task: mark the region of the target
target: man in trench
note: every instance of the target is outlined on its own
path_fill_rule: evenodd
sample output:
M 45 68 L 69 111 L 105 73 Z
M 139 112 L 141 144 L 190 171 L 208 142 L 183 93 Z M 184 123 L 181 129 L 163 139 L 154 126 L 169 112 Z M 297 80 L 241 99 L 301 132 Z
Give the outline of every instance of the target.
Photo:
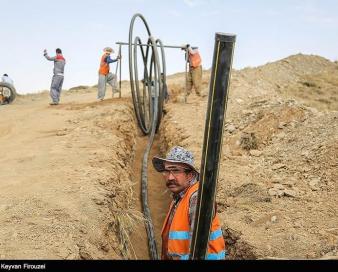
M 199 184 L 199 174 L 194 165 L 194 158 L 191 152 L 179 146 L 174 146 L 164 159 L 157 156 L 153 157 L 152 162 L 155 169 L 162 174 L 167 187 L 172 193 L 173 198 L 167 215 L 162 228 L 162 248 L 161 259 L 166 260 L 188 260 L 190 257 L 190 245 L 192 236 L 196 210 Z M 225 259 L 226 254 L 225 247 L 225 243 L 217 213 L 215 213 L 212 221 L 206 259 L 211 260 L 220 260 Z

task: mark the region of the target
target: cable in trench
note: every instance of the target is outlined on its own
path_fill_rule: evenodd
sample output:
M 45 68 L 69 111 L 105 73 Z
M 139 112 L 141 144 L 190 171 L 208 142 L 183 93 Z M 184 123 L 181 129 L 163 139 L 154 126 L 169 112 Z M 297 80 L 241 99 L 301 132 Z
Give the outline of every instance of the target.
M 129 68 L 131 89 L 135 113 L 139 125 L 144 135 L 149 135 L 147 146 L 143 156 L 141 172 L 141 187 L 142 209 L 145 220 L 145 224 L 148 240 L 149 251 L 151 259 L 158 260 L 159 256 L 156 243 L 153 224 L 151 219 L 151 215 L 148 203 L 148 159 L 155 135 L 159 127 L 162 116 L 162 112 L 164 97 L 163 87 L 166 82 L 166 69 L 164 51 L 162 42 L 153 38 L 147 23 L 142 14 L 135 14 L 131 21 L 129 33 Z M 143 45 L 140 37 L 136 36 L 133 42 L 133 32 L 134 22 L 138 16 L 143 22 L 149 35 L 146 47 Z M 143 84 L 143 89 L 141 94 L 140 88 L 138 71 L 137 54 L 138 48 L 141 52 L 141 58 L 143 62 L 143 78 L 141 81 Z M 161 63 L 157 49 L 158 45 L 161 49 Z

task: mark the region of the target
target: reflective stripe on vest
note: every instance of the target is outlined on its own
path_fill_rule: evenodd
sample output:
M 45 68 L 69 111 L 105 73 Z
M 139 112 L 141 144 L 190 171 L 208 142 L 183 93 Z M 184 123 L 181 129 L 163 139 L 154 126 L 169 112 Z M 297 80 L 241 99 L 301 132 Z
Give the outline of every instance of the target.
M 224 260 L 227 255 L 228 255 L 226 251 L 224 250 L 218 253 L 208 253 L 206 256 L 206 260 Z
M 186 231 L 170 231 L 169 234 L 169 239 L 172 240 L 189 240 L 190 233 Z
M 221 237 L 222 237 L 222 233 L 221 229 L 218 229 L 210 233 L 209 240 L 212 241 L 217 239 Z
M 189 239 L 192 235 L 192 233 L 185 231 L 170 231 L 169 234 L 169 239 L 174 240 L 185 240 Z M 209 240 L 212 241 L 217 239 L 221 237 L 222 237 L 222 233 L 221 229 L 217 229 L 217 230 L 210 233 Z
M 213 253 L 207 254 L 205 259 L 208 260 L 224 260 L 228 254 L 225 250 L 218 253 Z M 186 254 L 184 255 L 180 255 L 180 260 L 189 260 L 190 254 Z
M 172 257 L 178 257 L 182 260 L 186 260 L 189 259 L 190 253 L 190 241 L 192 234 L 190 231 L 189 218 L 189 202 L 192 194 L 198 190 L 199 182 L 197 182 L 188 189 L 184 196 L 181 200 L 178 205 L 169 230 L 168 245 L 168 255 Z M 217 214 L 216 214 L 213 219 L 211 227 L 211 231 L 209 237 L 208 248 L 207 252 L 206 259 L 211 260 L 217 260 L 224 259 L 226 254 L 225 251 L 225 244 L 220 226 L 219 220 Z M 166 225 L 168 220 L 169 212 L 164 223 L 163 230 Z

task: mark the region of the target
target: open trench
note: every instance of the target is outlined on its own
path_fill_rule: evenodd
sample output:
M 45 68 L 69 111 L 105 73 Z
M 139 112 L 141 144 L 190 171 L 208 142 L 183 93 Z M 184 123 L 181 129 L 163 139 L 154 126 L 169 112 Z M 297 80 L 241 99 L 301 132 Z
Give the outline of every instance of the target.
M 45 107 L 47 96 L 38 96 L 33 103 L 29 96 L 22 99 L 2 113 L 17 118 L 18 125 L 10 127 L 0 127 L 0 140 L 4 151 L 2 159 L 13 170 L 0 173 L 1 186 L 0 219 L 2 226 L 0 232 L 0 259 L 19 259 L 25 258 L 38 259 L 149 259 L 147 237 L 144 224 L 140 219 L 141 207 L 141 198 L 140 191 L 142 158 L 149 138 L 142 135 L 137 126 L 130 98 L 108 99 L 102 102 L 92 102 L 92 91 L 65 94 L 64 103 L 56 108 Z M 148 168 L 148 198 L 158 251 L 162 252 L 160 234 L 163 221 L 169 207 L 170 195 L 166 188 L 161 175 L 154 170 L 151 160 L 154 155 L 164 155 L 172 145 L 184 145 L 184 136 L 169 112 L 163 119 L 149 155 Z M 173 103 L 175 110 L 181 106 Z M 22 176 L 17 173 L 27 173 Z M 9 145 L 8 138 L 12 139 Z M 19 112 L 20 116 L 13 114 Z M 24 143 L 24 148 L 19 148 Z
M 170 200 L 170 195 L 167 190 L 161 174 L 155 171 L 151 163 L 151 158 L 155 155 L 159 155 L 159 134 L 155 138 L 149 157 L 148 166 L 148 195 L 149 203 L 148 203 L 151 213 L 158 252 L 160 253 L 161 249 L 161 241 L 160 234 L 163 222 L 166 215 Z M 135 157 L 133 171 L 134 191 L 136 195 L 136 208 L 140 211 L 142 210 L 141 201 L 141 171 L 143 155 L 149 138 L 145 137 L 137 137 L 136 144 Z M 132 245 L 136 254 L 136 259 L 149 259 L 149 253 L 147 236 L 144 224 L 138 224 L 133 232 L 132 232 L 130 237 Z
M 151 213 L 151 217 L 153 225 L 158 253 L 161 254 L 161 228 L 170 204 L 171 198 L 169 191 L 167 190 L 161 174 L 155 171 L 152 165 L 151 159 L 156 155 L 164 156 L 168 149 L 174 145 L 182 145 L 183 138 L 176 133 L 177 129 L 177 123 L 171 122 L 171 118 L 163 118 L 158 134 L 155 137 L 148 159 L 148 203 Z M 133 191 L 134 207 L 137 211 L 142 212 L 141 183 L 141 176 L 142 160 L 148 141 L 148 136 L 140 136 L 142 131 L 138 131 L 138 133 L 134 133 L 135 137 L 134 141 L 135 145 L 133 157 L 134 158 L 130 168 L 131 172 L 130 177 L 133 183 Z M 150 259 L 147 234 L 144 223 L 137 221 L 133 227 L 129 237 L 132 256 L 128 257 L 131 259 L 148 260 Z M 228 247 L 228 251 L 231 256 L 246 257 L 253 259 L 256 258 L 252 254 L 251 249 L 242 241 L 238 244 L 239 237 L 234 231 L 223 225 L 223 233 Z
M 121 259 L 127 259 L 150 260 L 147 233 L 142 218 L 141 171 L 143 158 L 148 142 L 148 136 L 144 136 L 137 126 L 132 105 L 128 100 L 122 98 L 121 102 L 117 100 L 112 105 L 110 101 L 104 102 L 113 107 L 112 112 L 118 111 L 119 107 L 123 107 L 127 106 L 129 110 L 123 109 L 123 122 L 121 115 L 114 118 L 104 120 L 100 126 L 105 130 L 111 126 L 115 127 L 111 131 L 112 134 L 119 135 L 121 141 L 119 145 L 106 146 L 107 152 L 113 154 L 106 169 L 110 174 L 109 182 L 104 183 L 104 189 L 110 192 L 110 199 L 106 200 L 107 206 L 111 210 L 110 221 L 112 223 L 107 226 L 106 239 L 103 243 L 108 243 Z M 171 198 L 170 194 L 166 187 L 161 174 L 155 171 L 151 161 L 153 156 L 158 155 L 162 155 L 166 148 L 161 145 L 160 135 L 156 134 L 154 140 L 152 147 L 148 157 L 148 204 L 151 214 L 158 253 L 161 254 L 161 228 L 170 204 Z M 115 190 L 120 187 L 119 191 Z

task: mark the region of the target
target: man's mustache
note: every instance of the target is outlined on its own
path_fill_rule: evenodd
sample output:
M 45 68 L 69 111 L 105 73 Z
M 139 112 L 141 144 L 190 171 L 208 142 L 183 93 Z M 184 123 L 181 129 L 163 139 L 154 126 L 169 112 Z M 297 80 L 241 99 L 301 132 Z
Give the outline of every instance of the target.
M 167 180 L 166 185 L 167 187 L 171 185 L 176 185 L 176 182 L 172 180 L 168 181 Z

